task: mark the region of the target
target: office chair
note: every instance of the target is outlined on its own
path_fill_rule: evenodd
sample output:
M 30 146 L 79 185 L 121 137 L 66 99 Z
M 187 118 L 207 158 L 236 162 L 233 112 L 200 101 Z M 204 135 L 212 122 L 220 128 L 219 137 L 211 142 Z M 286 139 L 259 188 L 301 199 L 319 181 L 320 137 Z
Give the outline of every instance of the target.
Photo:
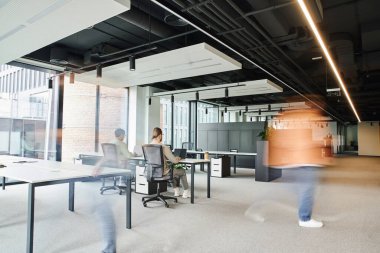
M 103 143 L 101 144 L 104 156 L 101 166 L 115 168 L 124 168 L 124 165 L 120 164 L 119 160 L 118 155 L 116 144 L 110 143 Z M 113 185 L 109 186 L 105 186 L 105 178 L 102 178 L 102 186 L 100 189 L 100 194 L 102 194 L 106 191 L 111 190 L 118 190 L 120 195 L 122 194 L 125 189 L 125 187 L 117 185 L 117 180 L 122 178 L 120 177 L 113 177 Z
M 143 146 L 143 151 L 144 157 L 146 161 L 146 173 L 147 181 L 153 183 L 157 183 L 157 194 L 153 196 L 142 197 L 142 201 L 145 208 L 147 206 L 147 202 L 156 201 L 160 201 L 164 203 L 166 208 L 170 207 L 166 200 L 171 199 L 177 203 L 177 198 L 174 197 L 161 195 L 160 183 L 167 182 L 173 178 L 172 169 L 167 175 L 163 175 L 165 164 L 165 160 L 162 145 L 156 144 L 148 144 Z
M 182 149 L 193 150 L 194 150 L 194 143 L 190 142 L 183 142 L 182 145 Z

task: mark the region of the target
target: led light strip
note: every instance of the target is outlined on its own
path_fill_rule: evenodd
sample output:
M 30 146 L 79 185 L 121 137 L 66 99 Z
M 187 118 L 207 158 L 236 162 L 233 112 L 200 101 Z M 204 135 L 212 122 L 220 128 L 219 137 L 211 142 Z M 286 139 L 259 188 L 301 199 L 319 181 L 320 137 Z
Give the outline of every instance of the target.
M 275 79 L 304 98 L 309 101 L 313 104 L 332 117 L 343 123 L 343 121 L 339 118 L 328 111 L 310 99 L 294 88 L 286 83 L 282 80 L 276 76 L 271 73 L 267 70 L 251 60 L 251 59 L 242 54 L 238 51 L 228 45 L 205 30 L 191 22 L 187 19 L 177 13 L 159 2 L 158 0 L 151 0 L 151 1 L 165 10 L 183 20 L 206 35 L 232 51 L 233 52 L 263 71 Z
M 298 3 L 310 26 L 322 49 L 324 54 L 328 61 L 337 79 L 339 84 L 343 91 L 355 115 L 358 120 L 358 122 L 361 122 L 360 118 L 357 112 L 349 95 L 345 85 L 341 77 L 340 76 L 338 71 L 333 60 L 330 55 L 320 34 L 303 0 L 298 0 Z

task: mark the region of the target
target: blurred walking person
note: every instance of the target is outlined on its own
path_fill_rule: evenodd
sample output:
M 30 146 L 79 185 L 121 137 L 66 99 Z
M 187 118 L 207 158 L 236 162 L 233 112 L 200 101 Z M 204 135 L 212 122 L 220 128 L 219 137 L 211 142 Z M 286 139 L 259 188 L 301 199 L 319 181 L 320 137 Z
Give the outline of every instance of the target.
M 276 118 L 275 128 L 271 132 L 268 139 L 269 150 L 268 165 L 273 168 L 288 169 L 290 174 L 293 174 L 297 190 L 298 200 L 298 211 L 299 227 L 319 228 L 323 226 L 323 222 L 312 219 L 312 213 L 314 201 L 314 194 L 315 188 L 318 178 L 318 169 L 328 163 L 323 156 L 322 148 L 323 144 L 321 141 L 314 141 L 312 137 L 312 129 L 316 126 L 316 122 L 320 121 L 322 118 L 320 111 L 313 109 L 308 110 L 292 110 L 286 111 L 281 115 Z

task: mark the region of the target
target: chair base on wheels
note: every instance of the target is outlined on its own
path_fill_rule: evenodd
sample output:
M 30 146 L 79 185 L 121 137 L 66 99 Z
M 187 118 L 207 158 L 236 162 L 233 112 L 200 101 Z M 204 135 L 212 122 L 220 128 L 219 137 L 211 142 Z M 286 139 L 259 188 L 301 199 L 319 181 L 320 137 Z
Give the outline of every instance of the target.
M 160 201 L 164 203 L 166 208 L 170 207 L 166 200 L 174 200 L 176 204 L 178 201 L 176 197 L 167 196 L 161 195 L 161 193 L 158 185 L 157 194 L 154 196 L 150 196 L 142 197 L 143 206 L 146 207 L 147 207 L 147 203 L 153 201 Z
M 116 184 L 117 180 L 115 177 L 113 180 L 113 185 L 109 186 L 105 186 L 105 180 L 103 177 L 102 182 L 102 187 L 100 189 L 100 194 L 102 194 L 106 191 L 111 190 L 115 190 L 119 191 L 119 195 L 122 195 L 125 191 L 126 187 L 122 186 L 119 186 Z

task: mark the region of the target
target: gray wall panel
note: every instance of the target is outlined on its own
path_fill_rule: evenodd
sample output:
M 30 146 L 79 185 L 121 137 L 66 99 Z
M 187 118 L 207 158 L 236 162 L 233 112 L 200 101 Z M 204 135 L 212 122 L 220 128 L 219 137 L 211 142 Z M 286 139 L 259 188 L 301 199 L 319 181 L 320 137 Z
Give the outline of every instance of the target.
M 217 147 L 218 139 L 218 135 L 216 130 L 212 130 L 214 131 L 208 131 L 207 137 L 207 141 L 208 145 L 207 146 L 207 150 L 213 151 L 217 151 L 218 145 Z
M 232 149 L 238 149 L 236 150 L 240 151 L 240 131 L 238 130 L 232 130 L 230 131 L 229 132 L 229 150 Z
M 198 131 L 198 148 L 201 148 L 203 150 L 208 150 L 208 143 L 207 139 L 208 131 Z
M 229 131 L 218 131 L 217 146 L 217 150 L 220 151 L 229 151 Z
M 256 145 L 253 145 L 254 140 L 253 135 L 253 131 L 251 130 L 243 130 L 242 132 L 241 130 L 240 141 L 240 147 L 239 152 L 254 152 L 256 151 L 256 147 L 253 147 Z

